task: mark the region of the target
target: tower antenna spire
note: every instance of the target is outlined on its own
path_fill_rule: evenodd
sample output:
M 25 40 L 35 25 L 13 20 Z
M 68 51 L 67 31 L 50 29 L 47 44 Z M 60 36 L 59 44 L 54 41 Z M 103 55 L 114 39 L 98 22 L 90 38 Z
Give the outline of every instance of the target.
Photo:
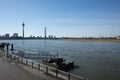
M 44 29 L 44 37 L 46 41 L 46 26 Z
M 24 29 L 25 23 L 23 21 L 22 25 L 23 29 L 22 34 L 23 39 L 24 37 Z

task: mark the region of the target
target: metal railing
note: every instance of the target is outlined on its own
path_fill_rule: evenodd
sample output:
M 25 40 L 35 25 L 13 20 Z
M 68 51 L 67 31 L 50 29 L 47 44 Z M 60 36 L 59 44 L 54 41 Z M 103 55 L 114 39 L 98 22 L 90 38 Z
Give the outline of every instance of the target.
M 70 73 L 60 70 L 47 66 L 43 64 L 39 63 L 35 61 L 29 60 L 31 59 L 26 59 L 17 55 L 8 53 L 4 51 L 1 51 L 0 49 L 0 56 L 7 56 L 7 57 L 17 61 L 18 62 L 24 64 L 22 65 L 26 65 L 36 69 L 43 72 L 44 73 L 49 74 L 57 78 L 65 80 L 89 80 L 86 78 L 84 78 Z

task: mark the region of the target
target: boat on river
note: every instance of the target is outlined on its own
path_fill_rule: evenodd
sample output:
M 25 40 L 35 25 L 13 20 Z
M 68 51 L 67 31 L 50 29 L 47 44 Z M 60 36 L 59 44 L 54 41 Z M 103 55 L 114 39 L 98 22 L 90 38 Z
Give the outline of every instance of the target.
M 68 62 L 62 58 L 55 58 L 51 59 L 46 59 L 42 60 L 42 63 L 48 66 L 58 69 L 66 71 L 72 70 L 70 69 L 74 68 L 74 62 Z
M 5 46 L 7 46 L 7 49 L 10 44 L 8 43 L 3 43 L 5 42 L 1 43 L 0 44 L 0 50 L 4 50 Z
M 0 48 L 4 48 L 5 47 L 5 43 L 0 43 Z

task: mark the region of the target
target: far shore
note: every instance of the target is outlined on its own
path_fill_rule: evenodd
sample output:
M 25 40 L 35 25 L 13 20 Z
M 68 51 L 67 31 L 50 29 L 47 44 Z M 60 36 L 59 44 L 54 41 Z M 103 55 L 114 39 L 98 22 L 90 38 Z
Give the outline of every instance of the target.
M 87 38 L 45 38 L 47 39 L 43 38 L 23 38 L 25 39 L 21 38 L 4 38 L 0 39 L 1 40 L 61 40 L 70 41 L 83 42 L 120 42 L 120 39 L 110 38 L 112 39 L 106 38 L 101 39 L 99 38 L 91 38 L 93 39 Z
M 71 41 L 82 42 L 120 42 L 120 39 L 58 39 L 61 40 Z

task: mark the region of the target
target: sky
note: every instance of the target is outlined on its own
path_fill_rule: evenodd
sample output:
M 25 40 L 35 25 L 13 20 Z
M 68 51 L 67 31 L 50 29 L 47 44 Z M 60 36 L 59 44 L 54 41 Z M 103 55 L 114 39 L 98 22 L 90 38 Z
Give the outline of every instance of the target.
M 107 37 L 112 36 L 120 36 L 120 0 L 0 0 L 0 35 L 5 35 L 3 34 L 9 33 L 12 37 L 13 33 L 18 33 L 20 37 L 21 35 L 22 37 L 22 24 L 24 21 L 25 25 L 25 36 L 28 37 L 31 35 L 38 36 L 44 36 L 44 27 L 48 28 L 47 29 L 47 36 L 50 35 L 54 35 L 58 37 L 98 37 L 103 36 Z

